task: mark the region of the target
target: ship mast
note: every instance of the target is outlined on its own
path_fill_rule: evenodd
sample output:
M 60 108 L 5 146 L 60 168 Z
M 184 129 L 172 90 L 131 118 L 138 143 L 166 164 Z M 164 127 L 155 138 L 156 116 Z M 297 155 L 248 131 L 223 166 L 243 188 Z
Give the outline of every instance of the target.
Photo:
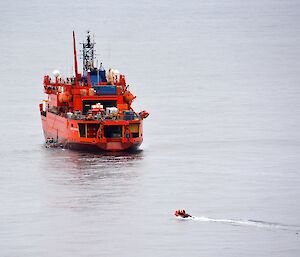
M 82 43 L 83 47 L 83 76 L 87 76 L 88 71 L 91 71 L 93 68 L 94 70 L 94 49 L 95 41 L 91 42 L 91 38 L 90 31 L 87 31 L 87 33 L 86 42 L 84 42 Z
M 75 33 L 73 30 L 73 49 L 74 53 L 72 54 L 74 54 L 74 58 L 75 78 L 78 79 L 78 68 L 77 59 L 76 46 L 75 37 Z

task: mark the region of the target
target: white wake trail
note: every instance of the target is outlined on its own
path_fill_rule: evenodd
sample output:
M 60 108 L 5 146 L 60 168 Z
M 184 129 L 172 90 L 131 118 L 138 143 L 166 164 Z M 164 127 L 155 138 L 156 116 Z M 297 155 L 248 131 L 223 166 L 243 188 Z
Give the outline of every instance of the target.
M 274 229 L 289 230 L 296 231 L 300 232 L 300 226 L 294 225 L 286 225 L 278 223 L 274 223 L 262 221 L 252 220 L 248 220 L 228 219 L 216 219 L 203 216 L 194 216 L 190 217 L 183 220 L 191 220 L 205 222 L 212 222 L 228 224 L 232 225 L 243 226 L 249 226 L 263 228 Z

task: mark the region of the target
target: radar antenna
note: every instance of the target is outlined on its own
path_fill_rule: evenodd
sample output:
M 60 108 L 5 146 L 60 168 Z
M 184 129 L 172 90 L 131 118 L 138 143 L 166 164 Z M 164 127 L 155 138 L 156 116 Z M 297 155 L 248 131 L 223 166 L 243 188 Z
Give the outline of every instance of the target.
M 86 42 L 84 42 L 82 43 L 83 47 L 83 52 L 82 50 L 83 58 L 83 76 L 87 76 L 88 71 L 90 71 L 94 69 L 94 58 L 95 60 L 94 53 L 95 52 L 94 47 L 95 44 L 94 39 L 92 42 L 91 39 L 90 31 L 87 31 Z

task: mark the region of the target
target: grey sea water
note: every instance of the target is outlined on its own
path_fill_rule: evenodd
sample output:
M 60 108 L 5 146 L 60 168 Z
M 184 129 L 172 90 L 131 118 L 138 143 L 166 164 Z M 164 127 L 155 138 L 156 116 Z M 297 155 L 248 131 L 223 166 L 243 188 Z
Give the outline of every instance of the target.
M 1 98 L 0 105 L 0 257 L 31 256 L 213 256 L 300 256 L 300 251 L 300 135 L 300 19 L 300 2 L 272 0 L 184 1 L 71 1 L 0 1 Z M 135 106 L 138 110 L 145 109 L 151 114 L 144 124 L 144 142 L 139 153 L 132 154 L 97 154 L 44 148 L 38 105 L 44 97 L 42 90 L 43 75 L 57 68 L 63 73 L 72 74 L 72 29 L 76 32 L 77 42 L 82 41 L 88 28 L 94 33 L 98 57 L 106 68 L 116 68 L 127 75 L 127 81 L 138 98 Z M 172 213 L 178 208 L 184 208 L 195 217 L 189 220 L 176 219 Z

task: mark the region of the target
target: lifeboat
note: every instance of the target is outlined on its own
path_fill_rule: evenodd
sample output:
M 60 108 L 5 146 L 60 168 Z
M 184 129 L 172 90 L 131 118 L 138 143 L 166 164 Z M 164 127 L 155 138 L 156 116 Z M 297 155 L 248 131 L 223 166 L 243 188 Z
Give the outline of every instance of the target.
M 67 103 L 72 101 L 72 95 L 68 92 L 64 93 L 60 93 L 58 96 L 58 99 L 60 103 Z
M 193 217 L 184 211 L 186 210 L 176 210 L 174 215 L 177 217 L 186 218 Z
M 123 95 L 124 99 L 125 102 L 131 104 L 136 97 L 137 96 L 135 96 L 129 91 L 125 91 Z

